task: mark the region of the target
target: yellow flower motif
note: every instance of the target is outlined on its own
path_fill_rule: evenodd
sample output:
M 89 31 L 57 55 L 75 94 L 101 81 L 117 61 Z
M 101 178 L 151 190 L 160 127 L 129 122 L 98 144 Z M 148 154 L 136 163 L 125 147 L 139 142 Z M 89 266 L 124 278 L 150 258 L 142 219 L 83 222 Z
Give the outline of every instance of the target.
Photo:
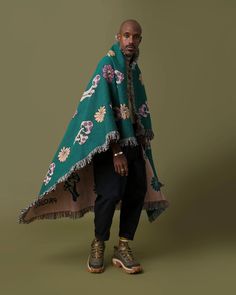
M 58 156 L 58 158 L 60 162 L 64 162 L 66 160 L 70 153 L 70 149 L 69 147 L 67 148 L 63 147 L 59 153 Z
M 102 122 L 104 119 L 105 113 L 106 115 L 106 110 L 105 106 L 101 106 L 95 114 L 94 117 L 97 122 Z
M 130 116 L 130 112 L 128 107 L 124 104 L 120 104 L 120 110 L 121 118 L 124 119 L 128 119 Z
M 143 80 L 141 72 L 139 75 L 139 79 L 142 85 L 144 85 Z
M 113 50 L 109 50 L 107 54 L 107 55 L 111 57 L 115 56 L 115 52 Z

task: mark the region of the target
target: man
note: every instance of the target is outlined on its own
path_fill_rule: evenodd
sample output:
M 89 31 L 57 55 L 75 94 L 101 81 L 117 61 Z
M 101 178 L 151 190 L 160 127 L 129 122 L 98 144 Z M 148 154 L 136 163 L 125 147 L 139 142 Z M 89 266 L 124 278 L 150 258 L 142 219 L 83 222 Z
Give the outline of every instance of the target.
M 91 251 L 88 261 L 88 270 L 91 272 L 102 272 L 104 269 L 104 259 L 105 241 L 109 239 L 112 220 L 117 202 L 122 198 L 122 202 L 120 218 L 119 245 L 114 247 L 114 254 L 112 260 L 113 264 L 124 269 L 127 273 L 136 273 L 141 272 L 142 268 L 139 262 L 136 261 L 128 244 L 128 240 L 133 240 L 134 236 L 139 220 L 147 188 L 146 179 L 145 161 L 143 157 L 141 145 L 145 148 L 147 139 L 143 134 L 138 135 L 137 131 L 136 114 L 134 110 L 134 95 L 132 95 L 132 63 L 135 62 L 138 56 L 139 48 L 142 38 L 142 30 L 140 24 L 134 20 L 126 20 L 121 25 L 117 37 L 121 51 L 125 60 L 127 75 L 127 92 L 130 116 L 137 140 L 138 146 L 133 147 L 128 145 L 122 149 L 118 143 L 112 143 L 111 146 L 113 157 L 109 151 L 101 155 L 95 156 L 94 163 L 94 171 L 95 183 L 98 194 L 95 204 L 95 238 L 91 245 Z
M 140 134 L 139 141 L 139 145 L 134 147 L 128 146 L 122 149 L 118 143 L 112 143 L 111 146 L 113 157 L 109 151 L 101 155 L 95 156 L 94 165 L 94 173 L 96 188 L 99 193 L 95 203 L 95 234 L 96 236 L 91 245 L 91 251 L 88 263 L 88 270 L 92 272 L 102 272 L 104 269 L 104 259 L 105 241 L 109 239 L 111 223 L 116 204 L 122 196 L 122 205 L 120 215 L 120 220 L 119 245 L 114 247 L 114 255 L 112 259 L 113 265 L 120 266 L 128 273 L 136 273 L 142 270 L 140 263 L 136 261 L 128 244 L 128 240 L 133 240 L 136 228 L 137 228 L 146 192 L 146 177 L 145 162 L 140 144 L 145 145 L 146 137 Z M 135 114 L 132 99 L 136 99 L 132 95 L 131 85 L 132 81 L 131 73 L 132 71 L 131 67 L 133 62 L 137 59 L 139 46 L 142 39 L 142 32 L 141 27 L 137 21 L 133 20 L 127 20 L 121 24 L 117 37 L 126 65 L 128 83 L 127 92 L 129 107 L 129 113 L 134 129 L 136 128 Z
M 36 219 L 62 217 L 66 216 L 74 218 L 81 217 L 87 212 L 94 211 L 94 236 L 87 262 L 87 270 L 93 273 L 100 273 L 104 271 L 104 263 L 105 241 L 109 240 L 112 221 L 115 209 L 120 209 L 119 243 L 114 248 L 112 263 L 128 273 L 138 273 L 142 271 L 140 263 L 136 260 L 128 243 L 129 240 L 133 240 L 139 221 L 142 209 L 146 209 L 148 217 L 150 222 L 154 221 L 169 205 L 160 189 L 163 184 L 159 181 L 152 158 L 150 142 L 154 135 L 152 129 L 149 109 L 140 70 L 137 64 L 142 31 L 140 24 L 135 20 L 126 20 L 121 24 L 117 37 L 117 41 L 111 48 L 106 56 L 101 59 L 85 91 L 82 96 L 78 107 L 70 123 L 45 176 L 38 198 L 20 213 L 20 223 L 29 223 Z

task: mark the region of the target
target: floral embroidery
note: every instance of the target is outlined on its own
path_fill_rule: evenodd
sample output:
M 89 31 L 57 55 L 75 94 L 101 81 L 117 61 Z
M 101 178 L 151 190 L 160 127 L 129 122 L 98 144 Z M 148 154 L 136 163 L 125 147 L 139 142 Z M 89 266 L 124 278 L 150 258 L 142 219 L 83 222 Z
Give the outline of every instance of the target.
M 124 104 L 120 104 L 120 108 L 121 118 L 124 119 L 128 119 L 130 116 L 130 112 L 128 107 Z
M 103 76 L 108 82 L 112 82 L 112 81 L 114 77 L 114 71 L 111 65 L 107 64 L 109 65 L 104 65 L 103 70 Z
M 102 122 L 104 119 L 105 113 L 106 115 L 106 110 L 105 106 L 101 106 L 95 114 L 94 116 L 96 121 L 98 122 Z
M 66 161 L 66 160 L 70 153 L 70 149 L 69 147 L 65 148 L 67 147 L 63 147 L 59 153 L 58 156 L 59 161 L 62 162 Z
M 144 117 L 147 117 L 150 112 L 149 113 L 149 109 L 147 103 L 144 104 L 143 103 L 139 109 L 139 114 Z
M 96 75 L 92 81 L 92 85 L 91 86 L 88 90 L 84 92 L 80 100 L 81 101 L 83 101 L 85 98 L 90 97 L 92 96 L 95 91 L 95 88 L 97 88 L 99 82 L 101 77 L 99 76 L 101 75 Z
M 83 144 L 87 141 L 88 137 L 87 133 L 88 134 L 90 134 L 93 127 L 93 122 L 91 121 L 83 121 L 80 126 L 80 129 L 76 137 L 75 138 L 74 143 L 77 142 L 81 145 Z
M 110 58 L 111 57 L 115 56 L 115 52 L 113 50 L 109 50 L 107 54 Z
M 121 83 L 124 79 L 124 74 L 121 72 L 117 70 L 115 70 L 116 79 L 116 83 L 118 84 L 122 84 Z
M 55 167 L 56 166 L 54 162 L 50 164 L 49 168 L 45 177 L 43 181 L 45 185 L 47 185 L 51 179 L 52 174 L 53 175 Z
M 124 120 L 129 118 L 130 116 L 130 112 L 128 107 L 124 104 L 120 104 L 120 107 L 114 107 L 113 109 L 115 117 L 116 120 L 123 119 L 124 119 Z

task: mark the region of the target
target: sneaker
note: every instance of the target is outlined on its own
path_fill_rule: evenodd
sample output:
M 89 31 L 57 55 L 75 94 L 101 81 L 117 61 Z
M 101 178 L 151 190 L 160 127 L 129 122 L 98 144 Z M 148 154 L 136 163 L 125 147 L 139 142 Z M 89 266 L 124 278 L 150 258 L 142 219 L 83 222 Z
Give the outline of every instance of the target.
M 91 244 L 91 249 L 87 262 L 87 268 L 89 272 L 96 273 L 100 273 L 104 271 L 104 258 L 105 242 L 94 238 Z
M 134 273 L 138 273 L 142 271 L 142 268 L 140 264 L 135 259 L 132 253 L 132 251 L 128 244 L 128 242 L 120 242 L 119 246 L 114 246 L 114 253 L 112 258 L 112 262 L 114 266 L 118 267 L 122 267 L 125 272 L 128 273 L 132 274 Z

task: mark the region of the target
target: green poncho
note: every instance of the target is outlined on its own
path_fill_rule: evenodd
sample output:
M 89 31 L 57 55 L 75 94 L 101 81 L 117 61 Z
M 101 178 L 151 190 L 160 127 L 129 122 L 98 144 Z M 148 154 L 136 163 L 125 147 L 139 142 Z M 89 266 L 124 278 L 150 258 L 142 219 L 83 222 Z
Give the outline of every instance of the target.
M 103 152 L 109 149 L 111 141 L 117 141 L 121 146 L 128 145 L 137 145 L 137 136 L 141 135 L 146 137 L 148 143 L 143 151 L 146 162 L 147 181 L 148 187 L 143 207 L 147 211 L 148 221 L 153 221 L 167 208 L 169 204 L 160 189 L 162 185 L 158 178 L 152 157 L 150 141 L 153 137 L 150 115 L 144 86 L 142 81 L 141 72 L 135 60 L 132 64 L 132 93 L 135 98 L 134 110 L 138 119 L 138 133 L 134 134 L 134 130 L 130 116 L 127 91 L 127 77 L 125 57 L 119 47 L 119 43 L 114 43 L 106 56 L 101 59 L 87 87 L 73 116 L 50 164 L 37 199 L 20 212 L 19 223 L 29 223 L 36 219 L 52 219 L 60 217 L 69 217 L 73 218 L 82 217 L 86 212 L 93 211 L 96 194 L 94 189 L 93 166 L 93 156 L 97 153 Z M 120 209 L 121 200 L 117 205 L 116 209 Z

